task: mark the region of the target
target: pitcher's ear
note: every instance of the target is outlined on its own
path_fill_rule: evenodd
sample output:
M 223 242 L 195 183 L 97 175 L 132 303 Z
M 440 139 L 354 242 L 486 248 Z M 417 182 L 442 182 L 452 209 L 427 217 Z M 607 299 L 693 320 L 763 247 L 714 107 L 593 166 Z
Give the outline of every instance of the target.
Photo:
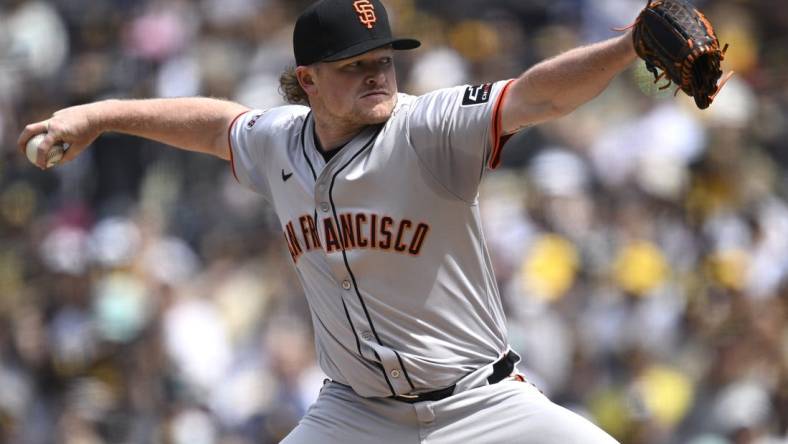
M 313 89 L 315 87 L 314 74 L 314 70 L 309 67 L 304 66 L 300 66 L 296 68 L 296 76 L 302 88 L 305 90 Z

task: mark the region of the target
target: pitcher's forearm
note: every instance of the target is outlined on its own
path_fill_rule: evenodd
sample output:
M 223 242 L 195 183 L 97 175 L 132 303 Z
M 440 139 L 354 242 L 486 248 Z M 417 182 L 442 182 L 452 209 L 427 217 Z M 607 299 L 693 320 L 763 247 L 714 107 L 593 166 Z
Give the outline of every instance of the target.
M 173 98 L 169 99 L 125 100 L 108 100 L 92 104 L 88 117 L 92 125 L 98 126 L 102 132 L 118 132 L 155 140 L 182 149 L 212 154 L 225 159 L 229 159 L 229 149 L 227 133 L 230 124 L 235 117 L 247 110 L 244 106 L 232 102 L 209 98 Z
M 576 48 L 539 63 L 526 71 L 513 83 L 504 103 L 503 128 L 506 133 L 512 133 L 524 127 L 553 119 L 568 113 L 597 96 L 606 88 L 614 77 L 629 66 L 637 57 L 633 47 L 631 33 L 587 46 Z
M 615 76 L 636 60 L 636 54 L 632 45 L 632 37 L 628 34 L 595 44 L 574 49 L 542 63 L 526 74 L 536 89 L 555 98 L 556 107 L 561 110 L 570 111 L 587 102 L 601 93 Z

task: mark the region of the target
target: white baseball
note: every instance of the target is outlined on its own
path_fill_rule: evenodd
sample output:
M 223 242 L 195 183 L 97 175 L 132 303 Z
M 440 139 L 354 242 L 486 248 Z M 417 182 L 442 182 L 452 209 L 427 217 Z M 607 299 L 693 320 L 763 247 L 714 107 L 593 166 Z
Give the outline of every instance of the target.
M 26 155 L 30 162 L 35 164 L 36 162 L 38 148 L 47 134 L 43 133 L 30 138 L 26 145 Z M 57 144 L 52 146 L 46 154 L 46 169 L 55 166 L 62 158 L 65 150 L 63 145 Z

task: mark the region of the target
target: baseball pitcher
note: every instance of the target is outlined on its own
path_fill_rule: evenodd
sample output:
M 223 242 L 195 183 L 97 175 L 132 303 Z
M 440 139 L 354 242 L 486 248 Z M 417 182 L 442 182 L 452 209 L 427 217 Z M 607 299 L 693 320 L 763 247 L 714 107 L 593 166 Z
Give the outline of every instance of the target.
M 518 78 L 440 90 L 417 97 L 398 92 L 394 66 L 395 51 L 417 49 L 419 41 L 392 37 L 384 5 L 378 0 L 320 0 L 302 13 L 296 23 L 293 38 L 296 67 L 282 75 L 282 88 L 293 105 L 254 111 L 235 103 L 205 98 L 104 101 L 63 109 L 45 121 L 26 126 L 19 139 L 20 151 L 34 134 L 47 133 L 39 148 L 38 165 L 45 168 L 46 153 L 55 143 L 71 146 L 62 161 L 72 160 L 103 132 L 115 131 L 149 138 L 183 149 L 207 153 L 228 160 L 238 182 L 264 196 L 279 217 L 284 240 L 310 305 L 319 364 L 328 377 L 316 402 L 284 442 L 290 444 L 327 443 L 615 443 L 614 439 L 589 421 L 549 401 L 516 370 L 520 357 L 509 348 L 504 314 L 481 227 L 477 191 L 487 171 L 496 168 L 508 137 L 524 128 L 565 115 L 602 92 L 612 79 L 637 58 L 632 33 L 570 51 L 533 66 Z

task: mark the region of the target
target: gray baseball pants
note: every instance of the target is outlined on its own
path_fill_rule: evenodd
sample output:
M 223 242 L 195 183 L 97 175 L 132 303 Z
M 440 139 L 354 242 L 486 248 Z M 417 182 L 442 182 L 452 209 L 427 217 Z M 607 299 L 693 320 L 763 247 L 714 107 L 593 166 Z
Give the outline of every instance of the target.
M 503 444 L 513 443 L 534 444 L 617 444 L 616 440 L 584 418 L 552 402 L 529 383 L 513 379 L 507 379 L 498 383 L 468 390 L 439 401 L 426 401 L 412 404 L 390 399 L 360 397 L 348 387 L 331 382 L 325 384 L 315 404 L 311 407 L 295 429 L 283 440 L 282 444 L 359 444 L 363 443 L 386 444 Z

